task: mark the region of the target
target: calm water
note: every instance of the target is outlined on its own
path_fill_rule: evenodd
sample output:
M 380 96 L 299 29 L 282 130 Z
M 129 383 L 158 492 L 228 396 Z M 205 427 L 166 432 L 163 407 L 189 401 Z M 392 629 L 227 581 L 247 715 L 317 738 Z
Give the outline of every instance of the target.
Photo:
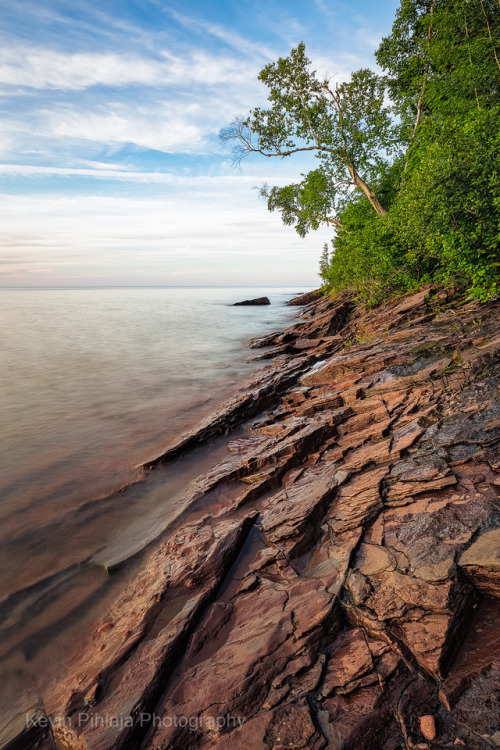
M 283 303 L 297 290 L 243 289 L 90 289 L 38 290 L 0 290 L 0 318 L 3 322 L 0 376 L 1 415 L 0 426 L 0 542 L 29 530 L 42 520 L 45 526 L 50 519 L 133 478 L 133 468 L 164 449 L 234 391 L 234 382 L 253 366 L 244 361 L 252 355 L 244 347 L 246 339 L 281 326 L 294 315 Z M 271 307 L 231 307 L 231 302 L 265 293 L 272 299 Z
M 18 717 L 31 700 L 28 685 L 34 670 L 40 687 L 40 669 L 56 680 L 53 654 L 70 647 L 87 617 L 98 616 L 91 606 L 104 599 L 115 582 L 105 581 L 98 567 L 122 558 L 156 536 L 178 511 L 177 499 L 189 481 L 220 458 L 225 449 L 224 439 L 168 469 L 168 473 L 128 491 L 118 503 L 110 492 L 138 478 L 137 466 L 164 450 L 236 391 L 238 379 L 263 365 L 246 361 L 253 354 L 244 347 L 247 339 L 285 326 L 296 313 L 283 304 L 301 289 L 218 289 L 0 289 L 1 348 L 0 385 L 0 672 L 23 685 L 16 688 Z M 265 294 L 271 298 L 271 307 L 232 307 L 230 303 Z M 16 711 L 11 704 L 7 711 L 10 723 Z

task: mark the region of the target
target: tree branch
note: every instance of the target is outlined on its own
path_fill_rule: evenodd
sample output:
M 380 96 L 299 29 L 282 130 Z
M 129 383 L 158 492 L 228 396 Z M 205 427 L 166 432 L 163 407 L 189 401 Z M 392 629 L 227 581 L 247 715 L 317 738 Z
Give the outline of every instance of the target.
M 317 216 L 316 218 L 318 222 L 328 223 L 333 225 L 340 229 L 344 229 L 344 225 L 338 220 L 333 218 L 321 216 Z M 299 219 L 303 217 L 299 209 L 295 209 L 288 207 L 284 208 L 278 208 L 279 213 L 291 213 L 297 216 Z
M 322 146 L 316 133 L 312 125 L 306 106 L 305 106 L 303 94 L 299 93 L 298 92 L 298 96 L 301 102 L 305 117 L 306 117 L 310 133 L 316 143 L 318 149 L 323 150 Z
M 493 52 L 497 66 L 500 71 L 500 63 L 496 51 L 493 40 L 489 23 L 486 12 L 484 7 L 483 0 L 479 0 L 481 5 L 482 11 L 485 18 L 489 36 L 490 41 L 492 46 Z M 500 6 L 500 0 L 499 1 Z
M 418 127 L 420 123 L 425 92 L 430 66 L 430 51 L 432 35 L 432 18 L 435 8 L 436 0 L 434 0 L 430 7 L 430 20 L 427 35 L 427 61 L 424 67 L 424 76 L 417 106 L 417 114 L 412 133 L 409 143 L 403 172 L 403 176 L 406 173 L 408 165 L 410 150 L 415 140 Z

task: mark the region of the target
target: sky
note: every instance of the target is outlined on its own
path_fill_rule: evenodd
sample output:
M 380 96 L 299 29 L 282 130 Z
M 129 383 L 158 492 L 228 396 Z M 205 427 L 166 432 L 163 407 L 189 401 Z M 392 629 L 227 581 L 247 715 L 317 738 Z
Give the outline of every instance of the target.
M 332 235 L 326 227 L 301 239 L 291 227 L 283 227 L 278 213 L 269 213 L 256 188 L 262 184 L 279 185 L 300 179 L 300 173 L 314 167 L 314 158 L 265 159 L 254 154 L 235 167 L 228 147 L 221 144 L 217 134 L 236 117 L 266 103 L 266 89 L 257 79 L 258 71 L 303 41 L 317 73 L 341 81 L 359 67 L 376 67 L 373 52 L 390 29 L 398 2 L 391 0 L 197 0 L 2 0 L 0 27 L 0 286 L 313 286 L 319 283 L 317 271 L 323 245 Z

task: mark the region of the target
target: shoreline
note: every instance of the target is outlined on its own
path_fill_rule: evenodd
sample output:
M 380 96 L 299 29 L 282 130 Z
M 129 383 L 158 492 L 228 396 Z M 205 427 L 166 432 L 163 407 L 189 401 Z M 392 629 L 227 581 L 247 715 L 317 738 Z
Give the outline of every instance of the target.
M 168 332 L 156 346 L 160 350 L 158 360 L 152 364 L 152 376 L 147 376 L 152 346 L 144 345 L 144 365 L 137 371 L 137 355 L 131 363 L 131 377 L 125 374 L 116 386 L 110 380 L 110 373 L 120 360 L 113 351 L 102 379 L 102 396 L 98 377 L 77 376 L 73 387 L 31 387 L 31 396 L 48 405 L 41 408 L 43 428 L 36 430 L 38 413 L 17 404 L 15 391 L 6 389 L 12 404 L 4 430 L 5 442 L 11 446 L 10 453 L 4 454 L 2 484 L 3 553 L 1 558 L 4 575 L 1 600 L 31 586 L 66 564 L 83 561 L 111 541 L 116 544 L 116 534 L 101 526 L 94 510 L 102 502 L 107 513 L 112 512 L 112 528 L 136 524 L 137 514 L 132 507 L 126 508 L 123 492 L 138 481 L 145 472 L 144 465 L 179 442 L 179 437 L 208 419 L 223 401 L 238 395 L 237 386 L 263 365 L 246 362 L 245 343 L 249 336 L 270 331 L 273 319 L 277 328 L 292 312 L 282 304 L 290 295 L 277 294 L 275 314 L 225 313 L 228 297 L 234 299 L 236 293 L 232 289 L 221 302 L 215 292 L 195 307 L 195 318 L 201 310 L 217 322 L 200 327 L 209 334 L 214 325 L 220 332 L 211 343 L 200 336 L 200 353 L 196 355 L 196 339 L 187 337 L 187 344 L 173 342 L 177 328 Z M 64 404 L 64 393 L 78 393 L 88 380 L 89 384 L 83 395 L 68 401 L 66 409 L 52 410 L 53 402 L 58 399 Z M 64 537 L 82 537 L 82 527 L 88 527 L 87 537 L 78 548 L 64 542 Z M 69 367 L 60 371 L 59 381 L 71 384 L 74 371 Z M 235 316 L 234 330 L 224 333 L 224 325 Z M 44 383 L 50 383 L 52 367 L 43 372 Z M 41 556 L 42 567 L 28 563 Z M 57 413 L 65 411 L 64 421 L 60 424 Z M 205 390 L 199 387 L 200 377 L 205 377 Z M 210 397 L 200 404 L 200 393 Z M 58 548 L 52 556 L 43 551 Z M 148 508 L 154 516 L 155 501 Z M 149 513 L 144 514 L 139 512 L 148 524 Z M 101 402 L 106 406 L 103 412 L 99 412 Z M 185 351 L 188 358 L 181 361 Z
M 472 304 L 455 311 L 447 295 L 427 288 L 363 314 L 347 295 L 316 300 L 303 307 L 300 319 L 283 331 L 253 340 L 251 348 L 271 347 L 262 355 L 273 362 L 254 376 L 254 387 L 238 396 L 165 452 L 143 465 L 148 475 L 198 445 L 210 445 L 217 435 L 228 434 L 228 454 L 187 491 L 189 499 L 178 520 L 151 543 L 136 576 L 121 593 L 59 682 L 43 697 L 44 709 L 8 747 L 50 747 L 53 740 L 67 748 L 230 747 L 236 741 L 250 747 L 278 747 L 272 737 L 289 736 L 289 747 L 321 747 L 391 748 L 414 729 L 420 715 L 435 714 L 441 732 L 466 736 L 471 748 L 483 749 L 475 728 L 454 718 L 452 703 L 466 700 L 476 679 L 466 658 L 461 677 L 453 672 L 455 651 L 470 647 L 470 623 L 477 608 L 497 597 L 493 563 L 477 566 L 473 550 L 488 532 L 497 533 L 496 489 L 500 484 L 494 453 L 500 439 L 500 408 L 494 387 L 475 393 L 481 368 L 490 368 L 496 386 L 499 340 L 500 303 Z M 453 431 L 457 413 L 470 431 L 464 443 Z M 393 714 L 405 694 L 407 716 L 397 723 Z M 238 726 L 216 724 L 221 715 L 240 718 Z M 463 412 L 453 404 L 472 388 Z M 122 717 L 115 727 L 98 720 L 106 716 Z M 192 719 L 185 724 L 164 720 L 174 716 Z M 484 417 L 471 425 L 472 408 Z M 445 517 L 449 508 L 460 532 Z M 243 433 L 231 438 L 230 432 L 243 424 Z M 218 717 L 209 713 L 215 697 Z M 435 687 L 444 690 L 446 709 Z

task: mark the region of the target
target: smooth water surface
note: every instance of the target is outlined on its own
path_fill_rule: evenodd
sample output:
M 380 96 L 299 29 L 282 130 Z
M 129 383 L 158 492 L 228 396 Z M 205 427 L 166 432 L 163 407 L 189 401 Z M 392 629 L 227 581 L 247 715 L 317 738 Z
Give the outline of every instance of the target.
M 44 687 L 58 679 L 66 660 L 99 621 L 116 592 L 134 573 L 138 554 L 182 512 L 186 485 L 225 456 L 226 436 L 141 479 L 140 465 L 165 450 L 237 391 L 240 378 L 266 363 L 248 361 L 254 354 L 246 348 L 247 339 L 281 329 L 292 321 L 297 311 L 283 304 L 300 289 L 201 289 L 129 288 L 123 289 L 0 289 L 1 346 L 0 351 L 0 684 L 0 744 L 21 730 L 26 717 L 43 699 Z M 269 295 L 271 307 L 232 307 L 232 302 Z M 107 575 L 108 566 L 127 560 L 118 573 Z M 125 493 L 114 491 L 132 483 Z
M 6 555 L 11 590 L 16 590 L 17 551 L 37 556 L 32 537 L 40 530 L 36 544 L 45 555 L 42 529 L 58 523 L 58 534 L 65 534 L 61 520 L 84 503 L 103 495 L 134 479 L 134 468 L 171 445 L 233 392 L 237 379 L 257 365 L 246 362 L 252 353 L 245 349 L 246 339 L 282 327 L 293 317 L 294 309 L 283 306 L 297 289 L 204 289 L 129 288 L 123 289 L 5 289 L 0 291 L 0 318 L 2 322 L 2 345 L 0 351 L 0 542 Z M 267 294 L 271 307 L 232 307 L 233 302 Z

